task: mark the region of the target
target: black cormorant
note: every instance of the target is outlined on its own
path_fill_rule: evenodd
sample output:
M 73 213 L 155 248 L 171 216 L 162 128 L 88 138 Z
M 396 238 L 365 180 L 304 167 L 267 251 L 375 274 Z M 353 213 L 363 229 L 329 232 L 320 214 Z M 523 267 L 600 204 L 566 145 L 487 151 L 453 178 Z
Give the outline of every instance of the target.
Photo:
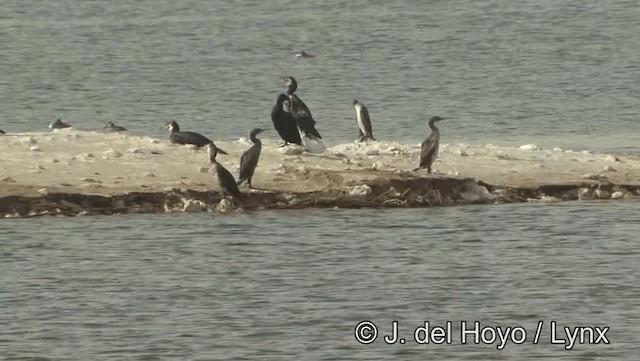
M 58 119 L 51 123 L 49 126 L 50 129 L 57 129 L 68 128 L 72 126 L 68 124 L 63 122 L 62 122 L 60 118 L 58 118 Z
M 364 141 L 368 139 L 375 140 L 372 134 L 372 126 L 368 110 L 364 105 L 360 103 L 355 99 L 353 102 L 356 114 L 356 118 L 359 129 L 359 141 Z
M 277 99 L 276 104 L 272 110 L 271 116 L 274 127 L 280 136 L 284 141 L 283 147 L 290 143 L 301 145 L 302 143 L 296 122 L 290 112 L 283 110 L 283 104 L 289 101 L 289 97 L 285 94 L 280 94 Z
M 428 173 L 432 173 L 432 165 L 436 158 L 438 154 L 440 135 L 439 129 L 435 125 L 435 123 L 442 120 L 447 118 L 442 118 L 438 116 L 434 116 L 429 120 L 428 124 L 432 131 L 432 132 L 425 140 L 421 145 L 421 151 L 420 158 L 419 167 L 413 170 L 417 170 L 421 168 L 427 168 Z
M 314 58 L 315 56 L 306 52 L 304 50 L 299 53 L 295 55 L 295 57 L 296 59 L 301 58 L 305 59 L 310 58 Z
M 116 132 L 127 131 L 127 129 L 121 126 L 118 126 L 113 123 L 114 122 L 109 121 L 104 128 L 103 128 L 105 132 Z
M 297 82 L 293 77 L 287 76 L 283 78 L 284 83 L 287 87 L 287 91 L 286 93 L 289 97 L 289 106 L 291 114 L 301 132 L 307 137 L 311 139 L 315 139 L 322 138 L 318 131 L 316 130 L 315 125 L 316 123 L 309 109 L 306 105 L 295 93 L 297 89 Z
M 262 141 L 255 136 L 264 131 L 264 129 L 258 128 L 254 128 L 250 133 L 250 139 L 254 144 L 246 151 L 245 151 L 241 157 L 239 172 L 239 178 L 237 182 L 238 186 L 246 180 L 248 184 L 249 188 L 253 188 L 251 181 L 258 163 L 259 158 L 261 153 L 262 145 Z
M 165 124 L 165 129 L 169 129 L 171 133 L 169 138 L 171 143 L 178 144 L 188 144 L 195 145 L 198 149 L 208 144 L 212 143 L 214 142 L 199 133 L 188 131 L 180 131 L 180 127 L 176 121 L 171 121 Z M 217 153 L 228 155 L 228 153 L 221 149 L 217 148 Z
M 241 194 L 234 178 L 232 174 L 223 166 L 218 162 L 217 163 L 216 157 L 219 150 L 217 148 L 213 143 L 208 143 L 206 146 L 208 151 L 209 157 L 210 162 L 214 165 L 219 185 L 220 191 L 223 197 L 227 194 L 232 196 L 234 200 L 237 199 L 242 200 L 242 194 Z

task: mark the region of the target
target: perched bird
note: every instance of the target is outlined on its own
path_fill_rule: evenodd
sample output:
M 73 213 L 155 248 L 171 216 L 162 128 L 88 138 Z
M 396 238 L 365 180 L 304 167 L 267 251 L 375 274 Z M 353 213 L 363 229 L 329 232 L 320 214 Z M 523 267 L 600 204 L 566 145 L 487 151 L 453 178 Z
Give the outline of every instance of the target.
M 0 134 L 6 134 L 4 130 L 0 129 Z
M 318 139 L 322 138 L 318 131 L 316 130 L 315 125 L 316 123 L 309 109 L 306 105 L 295 93 L 297 89 L 297 82 L 293 77 L 287 76 L 282 78 L 287 88 L 286 94 L 289 96 L 289 110 L 299 129 L 308 139 Z
M 241 158 L 239 173 L 239 178 L 237 184 L 239 185 L 246 180 L 248 184 L 249 188 L 253 188 L 251 181 L 258 163 L 259 158 L 261 153 L 262 145 L 262 141 L 255 136 L 264 131 L 264 129 L 258 128 L 254 128 L 250 133 L 250 140 L 254 143 L 248 150 L 244 152 Z
M 291 143 L 301 145 L 302 143 L 296 122 L 290 112 L 283 109 L 284 103 L 289 101 L 289 97 L 285 94 L 280 94 L 277 99 L 276 104 L 273 108 L 271 114 L 272 121 L 276 130 L 285 143 L 281 146 L 283 147 Z
M 359 141 L 364 141 L 368 139 L 375 140 L 372 134 L 372 126 L 368 110 L 364 105 L 360 103 L 355 99 L 353 102 L 356 114 L 356 118 L 359 129 Z
M 218 162 L 217 162 L 216 158 L 218 151 L 217 147 L 212 143 L 206 145 L 209 157 L 210 162 L 214 165 L 218 181 L 220 191 L 223 197 L 227 194 L 232 196 L 234 200 L 237 199 L 242 200 L 242 195 L 232 174 L 223 166 Z
M 310 58 L 315 58 L 315 56 L 306 52 L 304 50 L 299 53 L 298 52 L 295 56 L 296 59 L 301 58 L 305 59 Z
M 419 166 L 418 168 L 414 169 L 414 171 L 423 168 L 427 168 L 428 173 L 432 173 L 432 165 L 436 158 L 438 154 L 440 135 L 439 129 L 435 125 L 435 123 L 442 120 L 448 118 L 442 118 L 438 116 L 434 116 L 429 120 L 428 124 L 432 132 L 424 141 L 421 146 L 421 150 Z
M 198 149 L 204 146 L 209 144 L 213 144 L 213 141 L 198 133 L 189 131 L 180 131 L 180 128 L 177 122 L 171 121 L 166 123 L 165 128 L 171 131 L 169 139 L 171 143 L 178 144 L 188 144 L 195 145 Z M 216 148 L 218 153 L 228 155 L 228 153 L 222 149 Z
M 116 126 L 113 122 L 109 121 L 110 122 L 107 122 L 105 127 L 103 128 L 105 132 L 116 132 L 127 131 L 127 129 L 121 126 Z
M 62 122 L 60 118 L 58 118 L 58 119 L 51 123 L 49 126 L 50 129 L 57 129 L 68 128 L 72 126 L 68 124 L 63 122 Z

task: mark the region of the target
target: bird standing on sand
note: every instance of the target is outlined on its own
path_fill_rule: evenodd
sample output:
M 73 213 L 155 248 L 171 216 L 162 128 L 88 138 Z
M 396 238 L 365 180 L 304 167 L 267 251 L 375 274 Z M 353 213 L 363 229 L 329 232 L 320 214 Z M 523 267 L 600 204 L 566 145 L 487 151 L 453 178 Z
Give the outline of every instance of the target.
M 285 94 L 280 94 L 277 99 L 276 104 L 272 109 L 271 116 L 274 127 L 283 141 L 286 142 L 281 146 L 283 147 L 291 143 L 301 145 L 302 143 L 296 122 L 293 118 L 290 112 L 284 110 L 283 106 L 285 102 L 289 102 L 289 97 Z
M 290 112 L 300 131 L 305 136 L 310 139 L 317 139 L 322 138 L 318 131 L 316 130 L 315 125 L 316 123 L 309 109 L 306 105 L 295 93 L 297 89 L 297 82 L 293 77 L 287 76 L 282 78 L 284 83 L 287 87 L 287 92 L 285 93 L 289 96 Z
M 357 123 L 359 128 L 360 142 L 364 141 L 368 139 L 375 140 L 372 134 L 372 126 L 368 110 L 364 105 L 360 103 L 356 100 L 354 100 L 353 103 L 355 110 Z
M 198 133 L 189 131 L 180 131 L 180 127 L 176 121 L 171 121 L 166 123 L 165 128 L 170 130 L 170 135 L 169 139 L 171 143 L 178 144 L 188 144 L 195 145 L 198 149 L 209 144 L 213 144 L 213 141 Z M 228 153 L 221 149 L 217 148 L 217 153 L 228 155 Z
M 304 50 L 299 53 L 295 55 L 295 57 L 296 59 L 301 58 L 305 59 L 310 58 L 315 58 L 315 56 L 306 52 Z
M 428 173 L 432 173 L 432 165 L 436 158 L 438 154 L 440 135 L 439 129 L 435 125 L 435 123 L 442 120 L 448 118 L 442 118 L 438 116 L 434 116 L 429 120 L 428 124 L 432 132 L 425 140 L 421 145 L 421 150 L 419 166 L 418 168 L 414 169 L 414 171 L 423 168 L 427 168 Z
M 107 122 L 104 128 L 103 128 L 105 132 L 116 132 L 127 131 L 127 129 L 121 126 L 118 126 L 113 123 L 114 122 L 108 121 L 110 122 Z
M 50 129 L 56 129 L 69 128 L 72 126 L 68 124 L 63 122 L 62 122 L 60 118 L 58 118 L 58 119 L 51 123 L 49 126 Z
M 238 199 L 242 200 L 242 195 L 232 174 L 223 166 L 216 160 L 218 150 L 212 142 L 206 145 L 209 157 L 210 162 L 214 165 L 220 191 L 223 197 L 227 194 L 232 196 L 234 200 Z
M 264 131 L 264 129 L 258 128 L 254 128 L 250 133 L 250 139 L 254 144 L 246 151 L 245 151 L 241 157 L 239 172 L 239 178 L 237 182 L 238 186 L 246 180 L 248 184 L 249 188 L 253 188 L 252 183 L 252 178 L 256 169 L 261 152 L 262 146 L 262 141 L 255 136 Z

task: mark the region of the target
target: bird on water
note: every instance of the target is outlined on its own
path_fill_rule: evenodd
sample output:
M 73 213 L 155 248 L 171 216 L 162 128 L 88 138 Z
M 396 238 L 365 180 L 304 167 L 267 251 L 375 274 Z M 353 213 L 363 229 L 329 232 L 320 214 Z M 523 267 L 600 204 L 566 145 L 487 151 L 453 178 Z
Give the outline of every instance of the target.
M 242 154 L 239 171 L 239 178 L 236 185 L 241 185 L 244 181 L 247 181 L 249 188 L 253 188 L 252 183 L 252 179 L 260 157 L 262 146 L 261 140 L 257 138 L 258 134 L 265 130 L 260 128 L 256 128 L 251 131 L 249 137 L 253 144 L 249 149 Z
M 178 144 L 186 144 L 195 145 L 198 149 L 209 144 L 213 144 L 213 141 L 198 133 L 189 131 L 181 131 L 179 126 L 176 121 L 171 121 L 166 123 L 165 128 L 170 130 L 170 135 L 169 139 L 171 143 Z M 217 153 L 228 155 L 228 153 L 221 149 L 217 148 Z
M 105 132 L 116 132 L 127 131 L 127 129 L 121 126 L 118 126 L 113 123 L 114 122 L 108 121 L 110 122 L 107 122 L 104 128 L 103 128 Z
M 427 168 L 428 173 L 432 173 L 432 166 L 438 154 L 439 145 L 440 137 L 440 132 L 435 123 L 448 118 L 444 118 L 437 116 L 432 116 L 429 121 L 428 124 L 432 132 L 425 140 L 421 145 L 421 151 L 419 165 L 420 166 L 413 171 L 423 168 Z
M 283 141 L 286 142 L 281 146 L 283 147 L 291 143 L 301 145 L 302 141 L 298 129 L 296 122 L 290 112 L 283 109 L 285 102 L 289 102 L 289 97 L 285 94 L 280 94 L 277 99 L 276 103 L 271 112 L 271 116 L 274 127 Z
M 63 122 L 62 122 L 60 118 L 58 118 L 58 119 L 51 123 L 49 126 L 50 129 L 56 129 L 69 128 L 72 126 L 68 124 Z
M 364 141 L 368 139 L 375 140 L 372 133 L 372 126 L 368 110 L 364 105 L 355 100 L 353 102 L 356 114 L 356 118 L 359 129 L 359 140 L 360 142 Z
M 237 199 L 242 200 L 242 195 L 232 174 L 223 166 L 215 159 L 219 150 L 217 148 L 212 142 L 206 145 L 209 157 L 210 162 L 214 165 L 220 191 L 223 197 L 228 194 L 232 196 L 235 201 Z
M 297 89 L 297 82 L 294 77 L 287 76 L 282 78 L 287 89 L 286 93 L 289 98 L 289 110 L 299 129 L 308 139 L 321 139 L 321 136 L 315 127 L 316 122 L 307 106 L 295 93 Z
M 315 56 L 311 54 L 310 54 L 303 50 L 299 54 L 298 52 L 295 56 L 296 59 L 301 58 L 305 59 L 310 58 L 315 58 Z

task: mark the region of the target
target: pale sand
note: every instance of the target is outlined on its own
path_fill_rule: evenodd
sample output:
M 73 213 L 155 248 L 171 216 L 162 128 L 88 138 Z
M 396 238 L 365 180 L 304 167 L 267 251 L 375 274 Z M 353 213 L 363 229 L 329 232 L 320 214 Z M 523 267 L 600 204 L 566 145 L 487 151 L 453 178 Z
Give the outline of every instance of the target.
M 159 139 L 122 133 L 108 133 L 77 131 L 73 129 L 62 129 L 48 132 L 8 134 L 0 135 L 0 195 L 36 195 L 43 192 L 69 192 L 110 195 L 133 191 L 161 191 L 173 188 L 185 188 L 197 190 L 218 190 L 205 149 L 195 151 L 192 147 L 170 144 L 167 138 Z M 538 149 L 530 144 L 519 148 L 508 148 L 485 145 L 479 146 L 443 143 L 434 166 L 436 172 L 443 175 L 475 178 L 490 184 L 515 187 L 532 187 L 548 184 L 583 181 L 589 177 L 597 178 L 618 184 L 640 184 L 640 156 L 596 154 L 552 149 Z M 322 154 L 303 153 L 295 146 L 280 149 L 276 133 L 272 130 L 265 133 L 263 151 L 253 183 L 256 188 L 301 192 L 352 186 L 370 178 L 394 172 L 401 175 L 416 168 L 420 145 L 381 141 L 365 143 L 349 143 L 330 147 Z M 230 156 L 218 155 L 219 161 L 237 177 L 240 156 L 251 144 L 245 137 L 233 142 L 215 141 L 219 147 L 229 152 Z M 426 170 L 414 173 L 424 175 Z M 241 190 L 248 191 L 244 185 Z

